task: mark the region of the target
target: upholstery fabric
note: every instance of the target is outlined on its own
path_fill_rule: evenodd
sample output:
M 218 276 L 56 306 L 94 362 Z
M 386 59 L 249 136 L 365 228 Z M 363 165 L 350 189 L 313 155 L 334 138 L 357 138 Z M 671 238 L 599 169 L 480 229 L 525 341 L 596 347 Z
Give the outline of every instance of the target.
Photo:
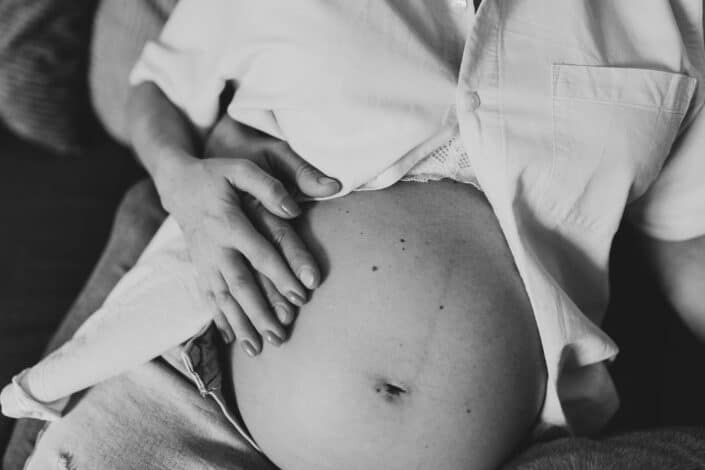
M 7 383 L 13 375 L 39 359 L 50 337 L 80 290 L 104 247 L 109 234 L 114 212 L 127 187 L 144 173 L 124 148 L 107 141 L 86 151 L 85 158 L 57 158 L 55 153 L 26 142 L 0 127 L 0 308 L 0 383 Z M 14 421 L 0 416 L 0 455 L 4 449 Z
M 687 470 L 705 467 L 705 428 L 693 428 L 670 428 L 621 434 L 598 440 L 592 440 L 581 438 L 565 438 L 532 447 L 503 470 L 659 470 L 663 469 L 680 470 Z
M 54 334 L 44 354 L 52 352 L 70 338 L 87 317 L 101 306 L 105 298 L 119 280 L 134 264 L 146 245 L 158 228 L 165 216 L 160 204 L 156 191 L 150 180 L 142 180 L 131 188 L 124 196 L 115 216 L 111 232 L 102 255 L 81 292 Z M 21 469 L 32 451 L 36 438 L 44 423 L 38 420 L 22 419 L 17 422 L 9 445 L 3 461 L 3 469 Z
M 2 0 L 0 4 L 0 119 L 13 131 L 25 138 L 62 154 L 75 154 L 95 140 L 98 129 L 90 107 L 86 83 L 89 41 L 96 0 L 55 1 L 51 0 Z

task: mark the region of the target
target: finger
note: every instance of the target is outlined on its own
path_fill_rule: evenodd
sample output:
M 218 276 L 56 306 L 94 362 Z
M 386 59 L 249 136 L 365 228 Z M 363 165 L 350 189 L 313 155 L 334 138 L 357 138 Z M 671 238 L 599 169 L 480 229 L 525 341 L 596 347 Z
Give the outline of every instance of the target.
M 273 283 L 265 276 L 260 273 L 257 273 L 259 284 L 267 300 L 274 310 L 275 313 L 280 322 L 285 325 L 289 325 L 293 322 L 294 316 L 294 309 L 287 301 L 277 290 Z
M 223 313 L 222 313 L 215 300 L 215 296 L 209 285 L 204 280 L 204 276 L 199 274 L 197 277 L 197 284 L 202 296 L 206 301 L 206 303 L 211 310 L 211 314 L 214 322 L 223 339 L 226 344 L 232 343 L 235 339 L 235 334 Z
M 291 302 L 298 306 L 302 305 L 306 298 L 306 291 L 294 275 L 282 256 L 276 249 L 253 225 L 247 215 L 238 208 L 236 208 L 227 213 L 227 223 L 215 223 L 209 230 L 223 246 L 231 247 L 244 255 L 255 270 L 262 273 L 270 279 L 281 293 Z M 243 202 L 248 213 L 252 213 L 252 207 L 258 207 L 265 213 L 271 215 L 251 198 L 247 198 Z M 210 223 L 216 219 L 211 219 L 205 223 Z
M 296 217 L 301 213 L 301 209 L 280 181 L 272 176 L 250 160 L 240 159 L 223 162 L 226 169 L 226 177 L 232 186 L 241 191 L 250 194 L 262 203 L 271 212 L 285 218 Z
M 321 278 L 320 271 L 314 258 L 309 251 L 290 223 L 275 216 L 263 209 L 254 207 L 255 214 L 251 217 L 256 220 L 262 231 L 269 239 L 273 243 L 278 247 L 290 269 L 307 288 L 314 289 L 319 286 Z
M 228 258 L 228 263 L 221 268 L 221 273 L 230 292 L 258 332 L 271 344 L 278 346 L 286 339 L 287 334 L 285 329 L 274 315 L 249 267 L 242 256 L 234 251 Z
M 249 320 L 240 306 L 231 295 L 227 284 L 221 274 L 215 274 L 210 280 L 211 289 L 213 290 L 215 299 L 220 310 L 224 315 L 235 333 L 235 337 L 245 352 L 252 357 L 256 356 L 261 350 L 261 340 L 257 332 Z
M 269 146 L 267 156 L 267 160 L 270 166 L 278 174 L 285 175 L 286 181 L 294 183 L 299 191 L 305 195 L 313 197 L 322 197 L 331 196 L 337 193 L 341 190 L 342 186 L 339 181 L 326 175 L 322 172 L 308 163 L 294 151 L 286 142 L 279 141 Z
M 217 311 L 213 313 L 213 321 L 220 333 L 225 343 L 229 344 L 235 341 L 236 336 L 224 314 L 218 309 Z

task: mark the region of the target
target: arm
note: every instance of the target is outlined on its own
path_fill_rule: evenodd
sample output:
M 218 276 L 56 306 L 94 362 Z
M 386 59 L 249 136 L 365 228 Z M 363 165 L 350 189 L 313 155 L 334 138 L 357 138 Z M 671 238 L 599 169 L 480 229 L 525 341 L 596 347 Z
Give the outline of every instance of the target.
M 230 18 L 239 13 L 240 3 L 227 0 L 214 0 L 205 7 L 199 0 L 180 0 L 157 40 L 147 44 L 130 76 L 130 82 L 134 85 L 128 106 L 128 133 L 140 160 L 153 178 L 164 208 L 175 218 L 184 233 L 191 258 L 196 267 L 199 287 L 226 342 L 236 338 L 250 355 L 260 353 L 262 336 L 277 346 L 286 338 L 286 326 L 293 322 L 294 306 L 301 306 L 308 296 L 305 288 L 314 289 L 320 281 L 320 274 L 313 258 L 284 221 L 298 215 L 300 208 L 280 180 L 271 175 L 287 177 L 307 196 L 331 196 L 340 189 L 340 184 L 331 179 L 321 180 L 323 176 L 292 151 L 286 143 L 238 125 L 226 117 L 236 145 L 225 145 L 223 152 L 204 159 L 195 131 L 203 136 L 218 120 L 219 96 L 230 77 L 221 65 L 233 44 Z
M 313 197 L 331 195 L 339 190 L 339 184 L 311 167 L 284 143 L 241 125 L 226 117 L 216 126 L 210 147 L 218 153 L 213 158 L 201 159 L 191 125 L 181 113 L 153 83 L 143 83 L 136 86 L 129 103 L 130 133 L 138 157 L 152 176 L 165 209 L 173 215 L 184 233 L 192 260 L 197 269 L 199 288 L 227 342 L 237 338 L 248 353 L 254 355 L 261 350 L 261 336 L 277 346 L 286 338 L 285 326 L 293 321 L 292 305 L 302 306 L 307 294 L 302 284 L 311 289 L 319 284 L 320 274 L 313 258 L 285 220 L 297 216 L 301 211 L 283 184 L 270 174 L 277 173 L 294 181 L 301 192 Z M 275 308 L 276 316 L 271 314 L 270 305 Z
M 128 104 L 128 108 L 130 139 L 139 160 L 154 180 L 160 195 L 166 192 L 165 186 L 173 177 L 179 165 L 182 165 L 200 153 L 197 143 L 197 137 L 191 125 L 187 119 L 168 99 L 154 83 L 146 82 L 133 87 Z

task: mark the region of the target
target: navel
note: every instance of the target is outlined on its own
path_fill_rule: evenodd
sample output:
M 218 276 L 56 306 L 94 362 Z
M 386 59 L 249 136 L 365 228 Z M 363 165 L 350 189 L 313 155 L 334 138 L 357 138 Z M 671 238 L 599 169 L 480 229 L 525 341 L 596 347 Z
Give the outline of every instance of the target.
M 410 393 L 409 387 L 403 384 L 385 380 L 386 379 L 381 379 L 376 381 L 373 387 L 375 393 L 388 403 L 401 403 Z

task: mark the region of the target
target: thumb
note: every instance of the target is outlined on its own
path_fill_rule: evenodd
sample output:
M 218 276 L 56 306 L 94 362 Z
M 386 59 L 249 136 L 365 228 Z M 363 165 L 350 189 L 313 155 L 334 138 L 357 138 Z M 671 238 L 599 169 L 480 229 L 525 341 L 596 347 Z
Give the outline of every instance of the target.
M 339 192 L 342 188 L 341 183 L 337 180 L 326 175 L 303 159 L 303 158 L 293 151 L 289 145 L 284 142 L 280 142 L 273 148 L 269 152 L 269 162 L 273 170 L 279 173 L 283 176 L 287 183 L 294 184 L 299 192 L 307 196 L 314 197 L 324 197 L 331 196 Z

